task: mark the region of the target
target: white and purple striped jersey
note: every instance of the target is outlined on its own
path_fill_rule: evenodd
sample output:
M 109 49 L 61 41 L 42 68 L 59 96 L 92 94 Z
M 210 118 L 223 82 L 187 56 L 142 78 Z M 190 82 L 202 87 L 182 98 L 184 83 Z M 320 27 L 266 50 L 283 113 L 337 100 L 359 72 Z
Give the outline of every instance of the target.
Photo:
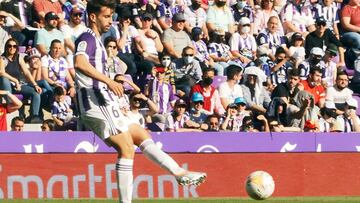
M 255 39 L 253 35 L 247 34 L 243 36 L 242 36 L 238 33 L 234 33 L 231 37 L 229 43 L 231 52 L 232 51 L 237 51 L 241 54 L 245 56 L 250 59 L 254 59 L 253 52 L 256 52 L 257 48 L 256 40 Z
M 87 58 L 89 62 L 96 70 L 105 75 L 109 76 L 108 69 L 107 71 L 106 64 L 107 54 L 104 46 L 101 41 L 101 39 L 96 37 L 95 33 L 89 28 L 82 34 L 81 34 L 75 42 L 75 55 L 83 55 Z M 86 75 L 77 69 L 75 69 L 76 75 L 76 82 L 79 89 L 83 88 L 90 89 L 105 89 L 107 88 L 106 84 L 105 84 Z M 93 67 L 88 67 L 91 68 Z
M 323 17 L 326 19 L 326 27 L 331 30 L 333 30 L 334 23 L 335 24 L 336 24 L 340 22 L 339 17 L 339 9 L 334 1 L 329 7 L 326 6 L 322 4 L 316 4 L 313 9 L 313 15 L 314 19 L 315 19 L 322 16 Z
M 309 6 L 302 6 L 300 11 L 293 3 L 287 3 L 282 10 L 280 15 L 283 22 L 290 22 L 297 28 L 302 32 L 303 32 L 307 31 L 307 27 L 314 24 L 314 21 L 311 10 Z M 285 34 L 291 33 L 290 32 L 285 26 L 284 29 Z

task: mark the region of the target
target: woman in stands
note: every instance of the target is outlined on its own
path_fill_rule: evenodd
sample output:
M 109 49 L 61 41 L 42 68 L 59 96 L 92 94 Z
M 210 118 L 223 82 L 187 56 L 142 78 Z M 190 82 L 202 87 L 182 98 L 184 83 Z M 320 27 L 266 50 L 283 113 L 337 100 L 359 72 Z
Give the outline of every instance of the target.
M 30 112 L 30 116 L 27 120 L 33 123 L 40 123 L 42 122 L 39 116 L 41 110 L 40 106 L 41 102 L 41 96 L 42 90 L 35 81 L 27 67 L 23 57 L 19 54 L 18 49 L 18 43 L 15 39 L 11 38 L 5 42 L 5 50 L 3 54 L 4 65 L 0 67 L 0 90 L 6 90 L 12 93 L 17 94 L 22 94 L 26 100 L 27 99 L 31 98 Z M 20 116 L 25 117 L 23 109 L 20 113 Z

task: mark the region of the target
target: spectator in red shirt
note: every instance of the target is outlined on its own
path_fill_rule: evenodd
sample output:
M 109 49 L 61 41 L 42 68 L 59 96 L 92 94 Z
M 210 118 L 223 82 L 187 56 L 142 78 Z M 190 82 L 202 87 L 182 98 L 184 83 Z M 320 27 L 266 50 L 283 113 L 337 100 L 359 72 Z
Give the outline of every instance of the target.
M 7 116 L 6 118 L 7 113 L 9 113 L 13 112 L 17 110 L 22 106 L 22 102 L 15 96 L 8 91 L 2 90 L 0 90 L 0 102 L 1 100 L 0 109 L 0 131 L 7 131 Z
M 321 69 L 317 67 L 314 67 L 310 69 L 310 73 L 307 79 L 300 82 L 298 87 L 300 90 L 304 90 L 310 93 L 314 96 L 314 104 L 320 107 L 321 109 L 324 105 L 325 101 L 325 88 L 321 85 L 322 71 Z
M 49 12 L 53 12 L 59 16 L 61 21 L 64 19 L 63 14 L 63 12 L 61 4 L 59 1 L 47 0 L 34 0 L 33 2 L 33 6 L 35 11 L 38 16 L 40 24 L 37 25 L 38 28 L 44 27 L 45 25 L 45 14 Z

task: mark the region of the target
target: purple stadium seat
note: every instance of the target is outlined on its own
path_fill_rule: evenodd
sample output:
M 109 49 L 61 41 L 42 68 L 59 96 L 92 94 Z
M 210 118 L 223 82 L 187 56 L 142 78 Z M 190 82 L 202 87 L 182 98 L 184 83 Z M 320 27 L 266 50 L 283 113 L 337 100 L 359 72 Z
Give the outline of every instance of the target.
M 345 67 L 344 69 L 347 73 L 349 76 L 354 76 L 355 70 L 353 68 Z
M 227 80 L 227 76 L 215 76 L 212 84 L 215 88 L 219 88 L 217 87 L 223 82 Z

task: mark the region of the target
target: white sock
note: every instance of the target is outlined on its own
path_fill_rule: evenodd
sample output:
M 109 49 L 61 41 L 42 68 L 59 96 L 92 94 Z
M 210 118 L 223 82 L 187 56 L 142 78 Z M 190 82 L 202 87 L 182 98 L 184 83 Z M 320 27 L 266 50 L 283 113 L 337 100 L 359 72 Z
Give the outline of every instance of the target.
M 185 170 L 178 165 L 170 156 L 157 147 L 152 139 L 146 139 L 141 143 L 139 147 L 146 157 L 153 161 L 159 165 L 164 169 L 170 172 L 171 174 L 175 175 L 183 173 Z
M 120 203 L 131 203 L 132 201 L 133 180 L 133 162 L 135 162 L 131 159 L 120 158 L 117 160 L 116 167 L 116 171 L 118 188 L 120 199 Z

